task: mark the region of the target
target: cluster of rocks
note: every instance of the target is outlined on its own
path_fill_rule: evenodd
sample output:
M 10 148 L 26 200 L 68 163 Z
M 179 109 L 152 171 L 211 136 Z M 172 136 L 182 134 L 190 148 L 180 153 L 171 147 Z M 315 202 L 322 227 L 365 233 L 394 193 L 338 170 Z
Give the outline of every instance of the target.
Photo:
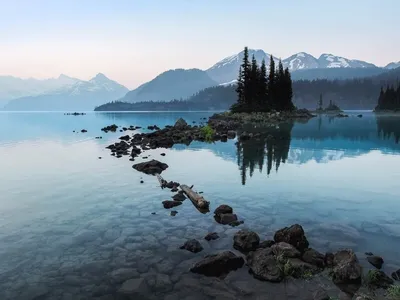
M 134 164 L 132 167 L 136 170 L 143 173 L 153 175 L 157 174 L 161 174 L 162 172 L 168 168 L 168 165 L 157 160 L 153 160 L 155 159 L 148 161 L 140 163 Z
M 362 268 L 356 255 L 353 250 L 349 249 L 340 250 L 335 253 L 327 253 L 323 254 L 310 247 L 301 224 L 296 224 L 289 227 L 282 228 L 275 233 L 274 239 L 261 242 L 257 233 L 247 230 L 240 230 L 233 236 L 233 247 L 244 255 L 237 255 L 230 251 L 226 251 L 207 256 L 195 264 L 189 271 L 207 276 L 225 276 L 230 272 L 242 267 L 246 263 L 253 277 L 262 281 L 279 282 L 289 276 L 296 278 L 306 278 L 322 272 L 328 268 L 334 284 L 340 287 L 350 285 L 357 287 L 355 291 L 360 287 L 363 279 Z M 368 285 L 377 288 L 387 288 L 393 284 L 393 280 L 380 270 L 371 270 L 367 277 Z M 400 269 L 397 273 L 391 275 L 399 279 Z M 206 236 L 211 240 L 214 232 Z M 382 267 L 379 262 L 377 267 Z M 370 260 L 375 263 L 376 259 Z
M 151 125 L 146 128 L 149 130 L 160 130 L 160 128 L 156 125 Z
M 72 113 L 64 113 L 64 115 L 74 115 L 72 116 L 86 115 L 86 113 L 81 113 L 76 112 Z
M 224 225 L 237 226 L 244 223 L 242 222 L 244 221 L 239 221 L 236 214 L 233 213 L 233 208 L 228 205 L 223 204 L 216 208 L 214 212 L 214 218 L 217 223 Z
M 106 133 L 110 131 L 112 132 L 116 132 L 116 131 L 118 128 L 118 126 L 114 124 L 101 128 L 101 131 L 106 132 Z

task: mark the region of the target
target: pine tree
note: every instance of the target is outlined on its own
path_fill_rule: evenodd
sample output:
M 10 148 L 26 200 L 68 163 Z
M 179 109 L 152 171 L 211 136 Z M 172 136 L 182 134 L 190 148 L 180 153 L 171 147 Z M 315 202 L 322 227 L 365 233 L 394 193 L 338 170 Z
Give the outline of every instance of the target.
M 243 106 L 244 111 L 249 111 L 250 105 L 251 90 L 250 89 L 250 66 L 248 54 L 248 47 L 244 47 L 244 53 L 242 65 L 241 64 L 242 69 L 242 73 L 244 85 L 243 93 L 244 97 L 244 108 Z
M 268 83 L 268 98 L 271 108 L 272 109 L 276 109 L 275 104 L 274 106 L 275 100 L 275 63 L 271 54 L 270 57 L 270 63 L 269 68 L 270 68 L 269 72 Z
M 257 62 L 253 54 L 252 58 L 250 76 L 250 92 L 249 107 L 251 111 L 257 111 L 258 109 L 258 105 L 259 93 L 258 88 L 259 90 L 259 71 L 258 67 Z
M 261 111 L 268 111 L 269 109 L 268 96 L 268 81 L 265 60 L 263 59 L 262 61 L 260 70 L 259 75 L 259 94 L 260 92 L 259 99 L 259 106 Z
M 288 68 L 286 68 L 284 72 L 284 86 L 282 87 L 284 94 L 284 100 L 285 106 L 284 104 L 283 110 L 293 110 L 295 107 L 292 100 L 293 96 L 292 82 L 290 73 Z
M 321 93 L 319 99 L 317 109 L 322 111 L 323 109 L 323 104 L 322 95 Z
M 282 62 L 283 61 L 279 60 L 277 73 L 276 71 L 275 75 L 274 90 L 275 91 L 274 106 L 276 110 L 280 111 L 285 110 L 286 102 L 285 104 L 286 100 L 285 81 L 285 76 Z

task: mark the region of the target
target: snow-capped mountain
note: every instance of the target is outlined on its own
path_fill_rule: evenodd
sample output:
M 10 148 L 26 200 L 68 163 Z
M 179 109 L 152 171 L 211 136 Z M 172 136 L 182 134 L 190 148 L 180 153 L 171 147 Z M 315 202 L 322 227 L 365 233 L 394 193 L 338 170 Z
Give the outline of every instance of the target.
M 373 64 L 366 62 L 358 60 L 352 60 L 338 56 L 337 56 L 330 54 L 326 54 L 324 53 L 319 57 L 318 62 L 318 67 L 321 68 L 375 68 L 377 67 Z
M 41 95 L 18 98 L 10 101 L 4 108 L 4 110 L 47 111 L 83 110 L 92 110 L 97 106 L 120 98 L 126 94 L 129 90 L 122 85 L 108 78 L 103 74 L 99 73 L 93 78 L 88 81 L 78 80 L 73 84 L 64 86 L 48 93 L 41 94 Z
M 213 66 L 206 70 L 207 74 L 214 80 L 221 84 L 222 83 L 227 83 L 232 81 L 237 78 L 239 68 L 242 62 L 244 55 L 244 51 L 242 51 L 237 54 L 228 57 L 223 59 L 215 64 Z M 264 59 L 268 68 L 270 60 L 270 55 L 262 50 L 258 49 L 258 50 L 249 49 L 249 60 L 251 60 L 253 55 L 259 64 Z M 278 63 L 278 58 L 273 57 L 275 62 Z
M 287 58 L 282 61 L 283 65 L 286 69 L 286 66 L 291 71 L 310 69 L 319 68 L 319 64 L 317 59 L 313 56 L 309 54 L 304 52 L 300 52 L 300 53 L 295 54 Z
M 384 69 L 395 69 L 400 67 L 400 60 L 399 62 L 394 62 L 390 63 L 384 67 L 386 68 Z

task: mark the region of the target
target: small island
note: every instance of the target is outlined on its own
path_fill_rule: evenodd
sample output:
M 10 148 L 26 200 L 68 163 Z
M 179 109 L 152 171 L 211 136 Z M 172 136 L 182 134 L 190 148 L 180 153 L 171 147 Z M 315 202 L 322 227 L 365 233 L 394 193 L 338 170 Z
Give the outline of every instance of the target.
M 318 107 L 315 112 L 319 114 L 338 114 L 343 113 L 343 112 L 337 104 L 336 104 L 331 100 L 329 101 L 329 105 L 325 108 L 323 108 L 323 102 L 322 93 L 319 98 L 318 105 Z
M 399 83 L 396 89 L 392 86 L 387 86 L 385 91 L 382 86 L 381 89 L 380 94 L 378 100 L 378 104 L 375 109 L 374 112 L 394 112 L 399 113 L 400 111 L 400 85 Z

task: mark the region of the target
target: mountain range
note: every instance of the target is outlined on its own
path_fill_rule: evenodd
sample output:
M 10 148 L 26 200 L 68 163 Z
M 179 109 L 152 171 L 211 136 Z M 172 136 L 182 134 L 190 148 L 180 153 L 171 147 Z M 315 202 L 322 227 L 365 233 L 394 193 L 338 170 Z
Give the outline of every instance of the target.
M 88 81 L 70 78 L 62 74 L 57 80 L 62 80 L 66 83 L 60 87 L 38 94 L 19 98 L 11 100 L 4 106 L 4 110 L 13 111 L 58 111 L 81 110 L 92 110 L 97 106 L 124 96 L 129 90 L 124 86 L 108 78 L 104 74 L 100 73 Z
M 186 99 L 206 88 L 220 85 L 227 86 L 234 84 L 243 58 L 243 51 L 225 58 L 205 70 L 195 69 L 178 69 L 165 71 L 146 83 L 131 91 L 100 73 L 95 77 L 88 81 L 72 78 L 62 74 L 57 78 L 44 80 L 30 79 L 23 79 L 7 76 L 0 76 L 0 109 L 3 105 L 5 110 L 91 110 L 95 107 L 111 101 L 119 101 L 133 103 L 149 101 L 171 101 L 175 99 Z M 363 78 L 378 75 L 388 70 L 400 67 L 400 62 L 393 62 L 384 67 L 378 67 L 368 62 L 336 56 L 331 54 L 322 54 L 317 58 L 305 52 L 300 52 L 282 60 L 283 66 L 289 68 L 293 80 L 339 79 Z M 259 63 L 264 59 L 268 69 L 271 55 L 259 49 L 257 50 L 249 49 L 249 57 L 254 56 Z M 273 55 L 274 62 L 278 63 L 279 59 Z

